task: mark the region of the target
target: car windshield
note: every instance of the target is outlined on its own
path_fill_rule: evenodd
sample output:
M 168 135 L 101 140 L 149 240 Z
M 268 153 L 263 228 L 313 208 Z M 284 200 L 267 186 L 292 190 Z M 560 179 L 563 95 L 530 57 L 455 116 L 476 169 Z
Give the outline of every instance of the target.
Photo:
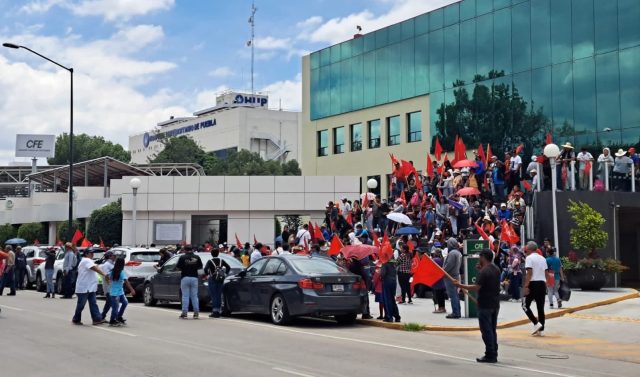
M 159 252 L 156 252 L 147 251 L 143 252 L 132 252 L 130 257 L 130 261 L 143 262 L 157 262 L 159 261 L 161 257 Z
M 331 260 L 310 258 L 308 259 L 294 259 L 290 260 L 294 267 L 302 273 L 307 274 L 330 274 L 343 273 L 347 271 L 343 268 L 330 261 Z
M 238 260 L 231 256 L 227 254 L 219 254 L 219 257 L 227 263 L 230 267 L 231 268 L 243 268 L 243 265 Z M 212 259 L 212 257 L 210 253 L 206 253 L 202 252 L 201 253 L 197 253 L 197 256 L 199 256 L 203 264 L 204 266 L 208 260 Z

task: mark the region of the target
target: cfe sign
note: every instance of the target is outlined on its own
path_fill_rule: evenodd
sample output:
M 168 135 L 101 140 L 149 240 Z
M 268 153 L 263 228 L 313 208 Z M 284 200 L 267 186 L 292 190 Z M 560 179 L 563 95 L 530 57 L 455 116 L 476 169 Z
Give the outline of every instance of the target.
M 36 158 L 41 157 L 43 158 L 54 157 L 55 151 L 55 135 L 42 135 L 22 134 L 18 134 L 16 138 L 16 150 L 15 157 L 23 157 Z

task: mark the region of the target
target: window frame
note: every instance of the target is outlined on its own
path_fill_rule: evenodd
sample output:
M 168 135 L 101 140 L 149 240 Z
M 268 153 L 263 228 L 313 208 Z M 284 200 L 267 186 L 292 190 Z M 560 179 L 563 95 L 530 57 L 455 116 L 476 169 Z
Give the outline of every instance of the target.
M 401 131 L 400 116 L 398 115 L 394 115 L 392 116 L 386 117 L 387 141 L 387 146 L 393 146 L 400 145 L 401 143 Z M 392 119 L 397 119 L 398 123 L 398 132 L 399 133 L 391 135 L 391 123 Z
M 409 143 L 420 142 L 422 141 L 422 111 L 413 111 L 415 112 L 410 112 L 406 114 L 407 134 L 407 142 Z M 417 131 L 412 131 L 411 126 L 412 128 L 411 116 L 415 114 L 419 114 L 420 118 L 419 130 Z M 413 134 L 418 134 L 419 138 L 415 139 L 411 139 Z

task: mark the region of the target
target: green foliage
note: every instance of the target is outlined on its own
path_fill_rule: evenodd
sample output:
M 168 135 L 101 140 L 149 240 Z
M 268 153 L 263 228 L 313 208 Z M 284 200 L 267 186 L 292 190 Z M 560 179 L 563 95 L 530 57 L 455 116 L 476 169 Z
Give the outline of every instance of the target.
M 572 262 L 566 257 L 561 257 L 562 266 L 563 270 L 579 270 L 591 268 L 599 269 L 600 270 L 611 273 L 621 273 L 629 269 L 627 266 L 625 266 L 619 261 L 615 259 L 611 258 L 602 259 L 598 258 L 585 258 L 581 259 L 576 262 Z
M 107 205 L 92 212 L 88 224 L 87 237 L 91 242 L 96 244 L 100 242 L 100 238 L 106 245 L 110 246 L 116 243 L 121 244 L 122 234 L 122 214 L 121 201 L 119 200 Z
M 42 224 L 43 223 L 35 222 L 33 223 L 29 223 L 21 224 L 17 232 L 17 237 L 22 238 L 30 244 L 37 240 L 43 243 L 47 244 L 46 236 L 44 233 L 44 228 Z
M 232 176 L 261 175 L 301 175 L 301 171 L 297 161 L 293 160 L 283 163 L 276 161 L 266 161 L 261 158 L 259 154 L 243 150 L 236 152 L 230 152 L 228 156 L 224 159 L 208 154 L 192 139 L 186 136 L 163 139 L 164 149 L 150 160 L 150 162 L 157 163 L 195 163 L 199 164 L 204 168 L 206 175 L 215 176 L 228 175 Z
M 86 134 L 74 135 L 74 162 L 80 162 L 108 156 L 123 162 L 130 162 L 130 152 L 126 151 L 120 144 L 116 144 L 106 140 L 100 136 L 90 136 Z M 61 165 L 69 163 L 69 136 L 66 132 L 56 137 L 55 150 L 55 157 L 48 159 L 48 163 L 52 165 Z
M 71 237 L 68 238 L 67 235 L 68 225 L 68 221 L 63 221 L 65 222 L 58 223 L 57 232 L 58 240 L 65 242 L 70 241 L 71 241 L 71 238 L 77 229 L 79 229 L 82 231 L 83 226 L 82 226 L 81 222 L 76 219 L 77 220 L 73 220 Z
M 17 232 L 15 227 L 12 225 L 8 223 L 5 224 L 0 226 L 0 245 L 4 245 L 4 242 L 17 236 Z
M 417 323 L 406 323 L 402 325 L 403 329 L 403 330 L 407 331 L 416 332 L 424 330 L 424 327 L 421 325 Z
M 276 237 L 281 235 L 282 231 L 282 227 L 280 221 L 277 219 L 275 219 L 275 235 Z
M 609 236 L 607 232 L 601 229 L 606 221 L 602 215 L 587 204 L 583 202 L 576 202 L 569 200 L 568 210 L 577 227 L 570 229 L 570 242 L 576 249 L 589 252 L 591 257 L 595 257 L 595 250 L 606 246 Z
M 280 218 L 282 222 L 283 223 L 289 227 L 289 232 L 294 234 L 295 235 L 298 230 L 298 229 L 302 224 L 302 220 L 300 216 L 296 215 L 285 215 Z

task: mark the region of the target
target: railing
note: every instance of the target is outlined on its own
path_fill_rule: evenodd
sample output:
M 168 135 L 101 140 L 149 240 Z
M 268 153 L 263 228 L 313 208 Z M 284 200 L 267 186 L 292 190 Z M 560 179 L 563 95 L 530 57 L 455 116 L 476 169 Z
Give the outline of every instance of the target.
M 552 174 L 556 174 L 558 179 L 558 190 L 576 191 L 578 189 L 585 191 L 600 191 L 600 186 L 594 188 L 594 171 L 603 170 L 598 175 L 602 178 L 603 190 L 608 191 L 613 190 L 617 191 L 636 192 L 636 187 L 639 183 L 639 177 L 636 173 L 636 167 L 633 162 L 629 163 L 629 173 L 622 173 L 614 172 L 612 166 L 616 163 L 591 161 L 591 166 L 586 177 L 584 168 L 578 170 L 579 185 L 576 182 L 576 161 L 570 161 L 567 166 L 567 178 L 565 183 L 562 179 L 562 174 L 563 164 L 561 163 L 551 167 Z M 548 188 L 543 186 L 541 180 L 542 175 L 538 174 L 535 176 L 537 192 Z M 542 166 L 538 163 L 538 172 L 542 172 Z
M 379 148 L 380 146 L 380 138 L 372 138 L 374 139 L 369 139 L 369 149 Z
M 358 151 L 362 150 L 362 142 L 360 141 L 353 141 L 351 144 L 351 151 Z
M 414 142 L 421 141 L 421 131 L 413 131 L 415 132 L 410 132 L 408 136 L 408 142 Z

